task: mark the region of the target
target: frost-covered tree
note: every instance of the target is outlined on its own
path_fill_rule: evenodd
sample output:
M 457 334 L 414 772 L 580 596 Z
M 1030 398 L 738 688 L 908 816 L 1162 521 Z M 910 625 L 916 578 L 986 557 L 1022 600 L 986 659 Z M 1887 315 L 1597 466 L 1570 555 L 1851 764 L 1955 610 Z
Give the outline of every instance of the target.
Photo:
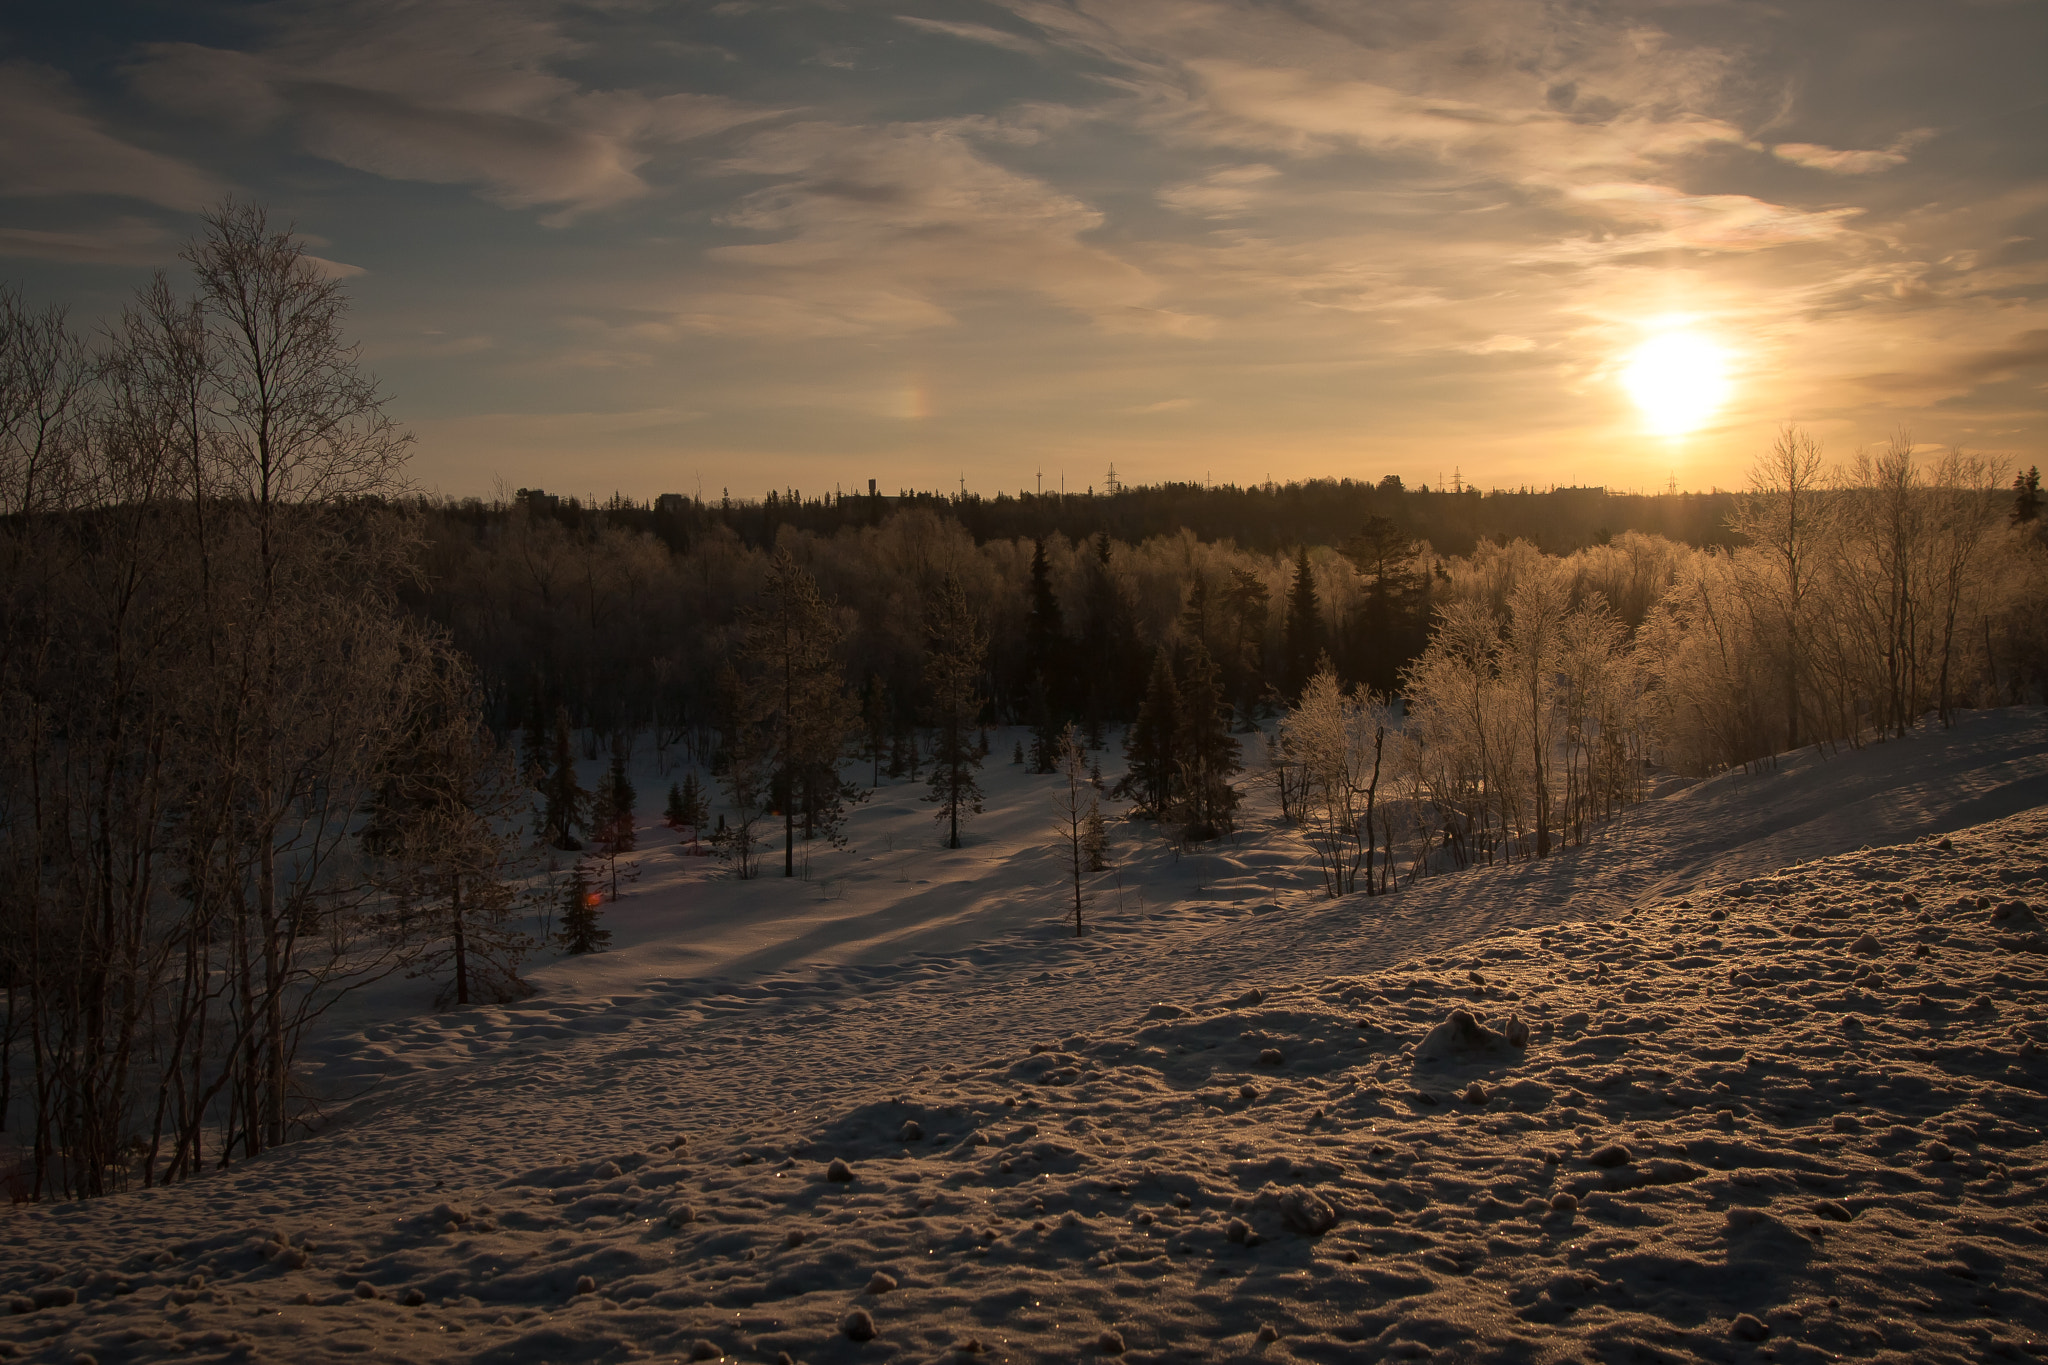
M 510 921 L 518 881 L 531 870 L 521 859 L 516 819 L 526 800 L 511 754 L 499 748 L 462 691 L 467 678 L 454 669 L 442 680 L 440 704 L 426 709 L 410 740 L 393 757 L 385 785 L 364 832 L 365 849 L 375 858 L 380 882 L 393 897 L 393 931 L 408 952 L 408 974 L 440 982 L 437 1006 L 505 1002 L 533 993 L 517 969 L 534 943 Z
M 835 606 L 822 596 L 813 577 L 786 551 L 777 551 L 770 561 L 763 605 L 745 616 L 741 657 L 748 667 L 762 735 L 769 748 L 774 793 L 784 812 L 785 876 L 796 876 L 795 846 L 799 820 L 806 838 L 838 839 L 847 797 L 838 766 L 856 719 L 836 653 L 843 633 Z
M 960 828 L 970 816 L 981 813 L 982 795 L 974 775 L 982 760 L 975 731 L 982 704 L 980 681 L 987 650 L 987 634 L 959 580 L 949 574 L 936 589 L 926 614 L 926 643 L 924 675 L 933 738 L 928 800 L 940 806 L 934 817 L 946 828 L 946 847 L 961 848 Z
M 1301 698 L 1280 722 L 1281 743 L 1303 776 L 1301 828 L 1322 869 L 1326 893 L 1334 899 L 1358 888 L 1361 876 L 1368 894 L 1383 887 L 1375 881 L 1373 828 L 1392 720 L 1385 700 L 1371 693 L 1361 696 L 1345 693 L 1332 668 L 1326 666 L 1311 679 Z

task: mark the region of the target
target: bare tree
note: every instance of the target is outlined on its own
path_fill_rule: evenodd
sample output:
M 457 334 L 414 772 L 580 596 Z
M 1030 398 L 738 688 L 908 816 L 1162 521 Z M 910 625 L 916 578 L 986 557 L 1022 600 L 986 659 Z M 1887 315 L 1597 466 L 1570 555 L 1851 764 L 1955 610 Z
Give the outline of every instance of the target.
M 1085 876 L 1097 868 L 1099 849 L 1091 845 L 1099 830 L 1099 799 L 1088 776 L 1086 752 L 1073 723 L 1066 724 L 1055 752 L 1056 772 L 1062 780 L 1054 794 L 1054 832 L 1060 842 L 1062 855 L 1067 863 L 1073 898 L 1074 931 L 1077 937 L 1084 933 Z
M 1729 526 L 1764 552 L 1772 571 L 1765 577 L 1766 589 L 1782 618 L 1784 633 L 1782 672 L 1785 712 L 1784 750 L 1798 749 L 1802 741 L 1802 690 L 1807 617 L 1819 567 L 1835 525 L 1835 504 L 1829 501 L 1821 448 L 1810 434 L 1788 424 L 1751 470 L 1749 491 L 1738 496 Z

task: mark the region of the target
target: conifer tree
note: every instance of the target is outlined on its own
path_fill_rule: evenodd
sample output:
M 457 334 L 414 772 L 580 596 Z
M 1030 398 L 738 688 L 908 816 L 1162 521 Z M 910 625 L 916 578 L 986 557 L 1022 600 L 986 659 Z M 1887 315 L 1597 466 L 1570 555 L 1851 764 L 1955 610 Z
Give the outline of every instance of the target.
M 871 788 L 878 788 L 884 760 L 888 759 L 892 776 L 899 775 L 896 758 L 891 745 L 891 706 L 886 682 L 878 672 L 870 675 L 863 699 L 862 713 L 864 754 L 871 761 Z
M 572 734 L 566 706 L 557 705 L 550 763 L 542 790 L 544 799 L 543 834 L 553 847 L 566 851 L 581 851 L 582 845 L 573 832 L 586 824 L 588 795 L 581 787 L 575 771 Z
M 1240 796 L 1230 779 L 1242 769 L 1237 743 L 1230 733 L 1230 707 L 1223 694 L 1219 671 L 1198 640 L 1192 645 L 1180 678 L 1177 730 L 1179 793 L 1178 812 L 1191 839 L 1210 839 L 1230 830 Z
M 1176 784 L 1181 753 L 1177 729 L 1181 706 L 1173 668 L 1167 649 L 1157 650 L 1146 695 L 1125 740 L 1126 774 L 1116 787 L 1117 794 L 1132 797 L 1139 814 L 1158 819 L 1169 811 Z
M 606 860 L 611 900 L 618 900 L 618 859 L 621 854 L 633 851 L 637 844 L 636 811 L 637 794 L 626 771 L 631 742 L 624 731 L 614 733 L 609 769 L 593 800 L 590 832 L 599 852 Z
M 1022 766 L 1025 762 L 1025 754 L 1023 744 L 1021 740 L 1014 745 L 1012 761 L 1013 765 Z
M 987 635 L 957 578 L 948 573 L 927 611 L 924 673 L 934 734 L 930 788 L 926 799 L 940 806 L 934 817 L 947 828 L 946 847 L 961 848 L 959 829 L 969 816 L 980 813 L 982 796 L 974 776 L 981 760 L 973 734 L 982 703 L 979 680 L 987 649 Z
M 1065 676 L 1062 666 L 1063 623 L 1061 609 L 1053 592 L 1043 537 L 1034 540 L 1034 550 L 1029 572 L 1027 616 L 1025 623 L 1023 669 L 1028 687 L 1044 690 L 1049 682 L 1056 684 Z M 1047 741 L 1047 764 L 1034 769 L 1042 773 L 1051 771 L 1051 751 L 1057 748 L 1058 738 L 1056 732 Z
M 1043 675 L 1034 675 L 1027 702 L 1032 726 L 1032 736 L 1030 749 L 1031 771 L 1038 774 L 1049 774 L 1056 770 L 1062 737 L 1062 729 L 1055 719 L 1052 705 Z
M 540 789 L 548 772 L 551 753 L 550 735 L 542 690 L 536 678 L 529 693 L 527 710 L 522 728 L 519 776 L 530 786 Z
M 1298 549 L 1293 582 L 1288 595 L 1283 631 L 1283 685 L 1289 700 L 1297 698 L 1315 672 L 1316 661 L 1324 648 L 1324 627 L 1306 545 Z
M 593 885 L 588 868 L 580 860 L 573 869 L 565 888 L 563 907 L 556 936 L 556 943 L 569 955 L 582 955 L 599 951 L 610 944 L 611 932 L 601 926 L 600 894 Z
M 686 826 L 690 829 L 693 849 L 696 844 L 698 832 L 706 818 L 708 805 L 704 792 L 693 771 L 686 773 L 682 784 L 671 783 L 664 823 L 679 833 Z
M 2039 519 L 2042 500 L 2038 465 L 2030 468 L 2023 474 L 2016 474 L 2013 480 L 2014 496 L 2013 506 L 2009 520 L 2015 526 L 2033 523 Z

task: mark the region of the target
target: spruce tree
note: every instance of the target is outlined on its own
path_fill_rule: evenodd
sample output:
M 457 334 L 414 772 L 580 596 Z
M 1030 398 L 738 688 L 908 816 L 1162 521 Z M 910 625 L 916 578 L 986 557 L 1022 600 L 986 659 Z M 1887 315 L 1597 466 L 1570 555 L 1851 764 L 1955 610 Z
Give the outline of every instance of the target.
M 556 940 L 557 945 L 570 955 L 583 955 L 601 950 L 610 943 L 611 932 L 601 927 L 600 893 L 594 888 L 587 868 L 580 860 L 574 867 L 566 887 Z
M 2014 501 L 2009 520 L 2014 525 L 2026 525 L 2034 522 L 2039 518 L 2042 499 L 2038 466 L 2029 468 L 2024 474 L 2016 474 L 2013 481 Z
M 1219 670 L 1198 641 L 1191 648 L 1180 679 L 1177 726 L 1179 793 L 1177 812 L 1190 839 L 1212 839 L 1231 828 L 1239 795 L 1230 779 L 1242 769 L 1237 743 L 1230 733 L 1230 708 L 1222 689 Z
M 551 752 L 550 737 L 542 689 L 536 679 L 529 691 L 527 708 L 522 728 L 519 775 L 530 787 L 541 788 L 548 770 Z
M 1156 652 L 1150 681 L 1136 719 L 1125 737 L 1126 773 L 1115 791 L 1133 798 L 1138 813 L 1156 819 L 1168 813 L 1175 789 L 1180 752 L 1177 730 L 1181 702 L 1169 653 L 1163 647 Z
M 1065 676 L 1062 666 L 1063 623 L 1061 609 L 1052 589 L 1043 537 L 1034 540 L 1034 550 L 1029 572 L 1028 601 L 1024 635 L 1023 671 L 1028 686 L 1043 690 L 1050 682 L 1058 694 L 1064 691 L 1059 686 Z M 1047 740 L 1048 757 L 1045 765 L 1034 767 L 1040 773 L 1052 771 L 1051 751 L 1057 749 L 1058 737 L 1056 733 Z
M 637 793 L 626 770 L 631 748 L 629 737 L 622 731 L 614 734 L 608 771 L 592 803 L 590 831 L 600 853 L 606 860 L 611 899 L 618 900 L 617 860 L 621 854 L 633 851 L 637 845 L 636 814 Z
M 969 816 L 980 813 L 982 795 L 974 777 L 981 760 L 973 735 L 982 702 L 978 684 L 987 649 L 987 636 L 957 578 L 948 573 L 927 611 L 924 674 L 933 729 L 932 772 L 926 799 L 940 806 L 934 817 L 947 828 L 946 847 L 961 848 L 959 829 Z
M 686 825 L 691 831 L 692 848 L 696 845 L 698 833 L 707 816 L 708 804 L 704 792 L 693 771 L 687 773 L 681 785 L 671 784 L 664 823 L 679 833 Z
M 1056 770 L 1062 737 L 1062 728 L 1056 721 L 1043 675 L 1034 675 L 1027 702 L 1032 726 L 1030 753 L 1032 773 L 1049 774 Z
M 572 735 L 566 706 L 557 705 L 551 759 L 542 790 L 544 799 L 543 834 L 553 847 L 566 851 L 581 851 L 582 845 L 573 832 L 586 824 L 588 795 L 581 787 L 575 772 Z
M 1324 649 L 1324 627 L 1306 545 L 1298 549 L 1293 582 L 1288 595 L 1283 632 L 1283 686 L 1290 700 L 1297 698 L 1315 672 L 1316 660 Z
M 881 674 L 871 674 L 866 688 L 862 706 L 863 744 L 871 764 L 871 788 L 878 788 L 884 760 L 887 755 L 892 777 L 899 775 L 896 758 L 891 747 L 891 708 L 887 685 Z

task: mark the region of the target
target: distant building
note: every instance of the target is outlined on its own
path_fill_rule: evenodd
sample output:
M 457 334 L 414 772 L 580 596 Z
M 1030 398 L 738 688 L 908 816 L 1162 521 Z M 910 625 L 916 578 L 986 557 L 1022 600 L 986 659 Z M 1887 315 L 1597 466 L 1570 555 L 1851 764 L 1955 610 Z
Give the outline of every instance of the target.
M 560 500 L 559 496 L 546 494 L 544 490 L 521 488 L 516 493 L 517 500 L 526 504 L 529 511 L 533 513 L 551 513 L 559 508 Z
M 677 493 L 662 493 L 655 498 L 654 509 L 658 514 L 679 515 L 689 506 L 688 496 Z

